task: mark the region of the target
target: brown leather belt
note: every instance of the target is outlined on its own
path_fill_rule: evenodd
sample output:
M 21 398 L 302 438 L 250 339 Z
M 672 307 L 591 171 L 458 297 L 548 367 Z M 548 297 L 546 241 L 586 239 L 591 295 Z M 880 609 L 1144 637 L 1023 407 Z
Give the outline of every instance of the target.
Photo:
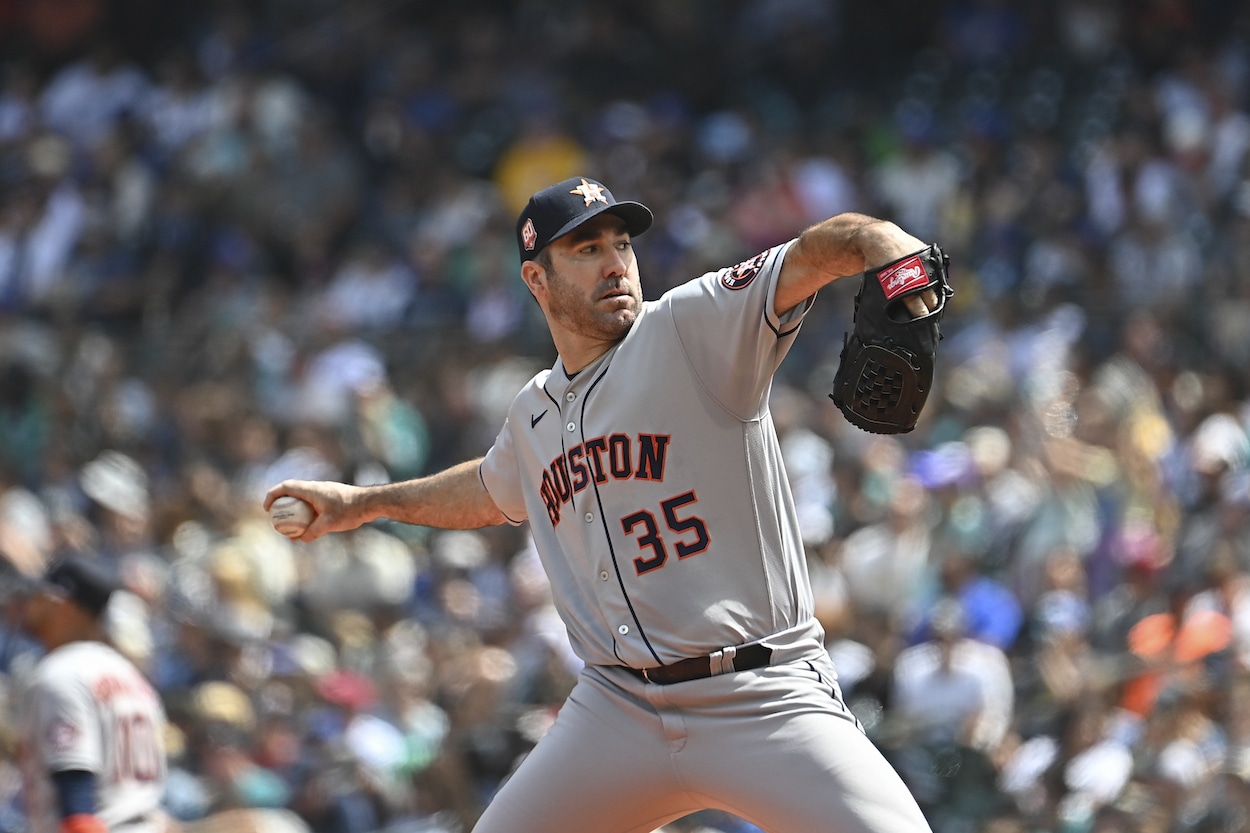
M 709 677 L 717 674 L 758 668 L 768 665 L 771 659 L 772 649 L 758 643 L 736 648 L 730 659 L 728 651 L 680 660 L 666 665 L 642 669 L 623 666 L 625 670 L 642 680 L 661 685 L 666 685 Z M 714 657 L 718 662 L 719 668 L 713 668 Z

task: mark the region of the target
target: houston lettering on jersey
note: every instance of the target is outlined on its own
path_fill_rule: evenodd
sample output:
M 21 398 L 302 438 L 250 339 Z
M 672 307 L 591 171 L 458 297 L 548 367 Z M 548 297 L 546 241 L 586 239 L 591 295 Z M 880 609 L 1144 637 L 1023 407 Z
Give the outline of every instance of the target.
M 638 433 L 634 439 L 623 433 L 614 433 L 587 440 L 569 449 L 553 460 L 543 472 L 539 491 L 553 526 L 559 525 L 563 505 L 571 501 L 573 495 L 582 491 L 592 482 L 602 484 L 610 480 L 635 480 L 662 481 L 670 436 L 660 434 Z
M 96 700 L 105 703 L 110 702 L 117 695 L 136 697 L 146 700 L 156 701 L 156 695 L 148 682 L 136 673 L 127 677 L 104 675 L 98 678 L 93 685 L 92 692 Z

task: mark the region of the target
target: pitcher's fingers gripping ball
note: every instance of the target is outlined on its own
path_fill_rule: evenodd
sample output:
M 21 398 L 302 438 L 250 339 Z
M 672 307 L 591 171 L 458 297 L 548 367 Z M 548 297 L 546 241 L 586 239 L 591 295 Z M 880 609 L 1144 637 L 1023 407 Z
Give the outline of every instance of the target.
M 879 434 L 907 433 L 915 427 L 932 385 L 937 344 L 941 338 L 940 323 L 948 299 L 953 293 L 948 281 L 949 257 L 935 244 L 925 249 L 864 273 L 855 301 L 854 330 L 847 334 L 830 396 L 849 422 L 866 431 Z
M 271 524 L 276 531 L 285 536 L 292 539 L 297 539 L 302 536 L 314 518 L 314 511 L 308 503 L 298 498 L 291 496 L 283 496 L 274 500 L 269 509 L 269 517 Z

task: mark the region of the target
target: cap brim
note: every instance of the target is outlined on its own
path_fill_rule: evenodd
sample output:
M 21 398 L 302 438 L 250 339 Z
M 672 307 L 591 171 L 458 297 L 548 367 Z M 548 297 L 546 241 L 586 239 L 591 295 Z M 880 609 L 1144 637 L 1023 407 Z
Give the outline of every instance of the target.
M 564 236 L 594 217 L 604 213 L 609 213 L 619 217 L 626 223 L 626 230 L 632 237 L 641 235 L 651 227 L 654 218 L 652 212 L 643 204 L 633 201 L 622 201 L 609 206 L 594 207 L 572 219 L 560 229 L 547 241 L 547 245 Z

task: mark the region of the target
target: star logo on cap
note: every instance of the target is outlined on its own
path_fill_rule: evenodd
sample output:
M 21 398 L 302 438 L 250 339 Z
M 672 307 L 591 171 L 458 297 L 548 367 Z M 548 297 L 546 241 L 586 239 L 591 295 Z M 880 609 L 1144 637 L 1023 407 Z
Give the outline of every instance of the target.
M 535 247 L 537 239 L 537 233 L 534 225 L 532 219 L 527 219 L 521 231 L 521 235 L 524 246 L 527 251 L 532 251 Z
M 576 194 L 582 196 L 586 205 L 590 205 L 592 202 L 597 201 L 607 204 L 607 199 L 604 195 L 604 189 L 596 183 L 592 183 L 583 178 L 579 187 L 570 191 L 571 194 Z

